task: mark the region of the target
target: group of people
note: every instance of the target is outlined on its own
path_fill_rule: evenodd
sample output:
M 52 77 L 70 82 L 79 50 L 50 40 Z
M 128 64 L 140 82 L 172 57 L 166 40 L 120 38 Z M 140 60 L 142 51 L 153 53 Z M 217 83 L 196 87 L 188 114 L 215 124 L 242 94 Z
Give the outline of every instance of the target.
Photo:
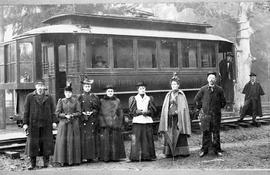
M 106 95 L 100 99 L 90 91 L 93 81 L 86 78 L 82 83 L 83 89 L 83 93 L 77 97 L 72 94 L 72 86 L 67 86 L 64 91 L 65 98 L 59 99 L 55 109 L 53 98 L 44 91 L 44 81 L 40 80 L 36 81 L 35 86 L 36 90 L 26 96 L 25 107 L 23 121 L 24 123 L 23 128 L 28 134 L 26 148 L 26 152 L 30 159 L 30 165 L 28 169 L 31 170 L 36 167 L 36 156 L 43 156 L 44 167 L 48 167 L 49 163 L 49 156 L 53 155 L 53 162 L 58 163 L 62 166 L 69 165 L 74 165 L 95 160 L 106 161 L 118 161 L 126 158 L 125 148 L 122 135 L 125 119 L 120 101 L 114 94 L 115 87 L 108 85 L 105 87 Z M 166 157 L 189 156 L 188 138 L 191 134 L 191 122 L 188 104 L 185 94 L 180 88 L 180 80 L 175 73 L 170 80 L 171 89 L 166 95 L 162 107 L 158 132 L 162 134 L 164 138 L 164 153 Z M 138 94 L 129 98 L 129 113 L 132 118 L 131 148 L 129 157 L 130 161 L 151 161 L 156 159 L 155 148 L 153 134 L 153 118 L 157 113 L 157 109 L 154 102 L 154 98 L 146 94 L 146 89 L 147 85 L 143 82 L 136 83 Z M 203 132 L 202 145 L 200 158 L 207 154 L 210 147 L 212 144 L 215 155 L 222 156 L 222 152 L 220 144 L 220 132 L 221 110 L 226 104 L 224 93 L 222 88 L 216 84 L 216 72 L 211 72 L 207 74 L 208 84 L 202 87 L 197 94 L 194 99 L 201 123 L 201 127 Z M 243 93 L 247 94 L 250 89 L 253 92 L 258 91 L 260 97 L 263 93 L 262 89 L 251 88 L 244 88 Z M 53 138 L 52 129 L 56 127 L 58 121 L 58 126 L 55 146 L 53 143 Z M 248 105 L 253 104 L 252 100 Z

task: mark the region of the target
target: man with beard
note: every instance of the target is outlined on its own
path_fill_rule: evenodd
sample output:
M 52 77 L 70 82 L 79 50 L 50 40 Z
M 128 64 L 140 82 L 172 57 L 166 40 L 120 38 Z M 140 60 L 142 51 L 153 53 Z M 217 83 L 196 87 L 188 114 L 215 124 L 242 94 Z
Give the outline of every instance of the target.
M 200 157 L 202 157 L 208 153 L 208 150 L 212 143 L 214 149 L 214 153 L 219 156 L 222 156 L 220 144 L 220 132 L 221 112 L 221 108 L 222 108 L 226 105 L 226 101 L 224 95 L 223 89 L 220 86 L 216 85 L 216 74 L 215 72 L 211 72 L 207 74 L 207 78 L 208 84 L 202 87 L 197 94 L 194 99 L 197 109 L 199 110 L 202 108 L 201 112 L 200 110 L 201 115 L 199 115 L 201 123 L 201 127 L 203 134 L 202 142 L 202 146 L 200 154 Z
M 44 168 L 48 167 L 49 161 L 49 156 L 53 154 L 53 132 L 52 134 L 53 127 L 56 127 L 56 122 L 55 124 L 56 119 L 54 114 L 55 110 L 55 105 L 52 96 L 46 93 L 45 92 L 45 85 L 44 80 L 37 80 L 35 83 L 35 91 L 27 95 L 25 100 L 23 122 L 23 128 L 27 134 L 26 153 L 30 158 L 31 165 L 28 168 L 30 171 L 36 167 L 36 156 L 43 156 Z

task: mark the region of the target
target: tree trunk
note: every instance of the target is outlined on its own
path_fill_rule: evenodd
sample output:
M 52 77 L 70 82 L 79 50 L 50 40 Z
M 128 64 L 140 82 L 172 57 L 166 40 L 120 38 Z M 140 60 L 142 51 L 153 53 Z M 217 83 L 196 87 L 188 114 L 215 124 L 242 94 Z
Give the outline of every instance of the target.
M 250 49 L 250 36 L 252 35 L 253 31 L 250 25 L 250 23 L 248 15 L 253 9 L 253 2 L 241 2 L 239 7 L 238 26 L 237 38 L 236 49 L 236 61 L 237 69 L 236 71 L 237 81 L 235 85 L 235 110 L 238 112 L 243 105 L 244 101 L 244 94 L 241 93 L 243 89 L 245 84 L 249 81 L 249 75 L 251 70 L 252 60 L 255 58 L 251 56 Z

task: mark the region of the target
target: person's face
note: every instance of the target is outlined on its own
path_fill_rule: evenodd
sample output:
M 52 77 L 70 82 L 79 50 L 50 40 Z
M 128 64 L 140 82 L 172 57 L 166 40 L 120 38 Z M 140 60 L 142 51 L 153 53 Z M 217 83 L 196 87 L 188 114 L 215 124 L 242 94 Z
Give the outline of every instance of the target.
M 231 62 L 232 61 L 232 57 L 230 56 L 228 56 L 227 59 L 227 61 Z
M 108 89 L 106 90 L 106 94 L 108 97 L 112 97 L 114 94 L 114 90 L 112 89 Z
M 36 84 L 35 87 L 38 94 L 43 94 L 45 90 L 45 85 L 41 84 Z
M 83 90 L 86 92 L 90 92 L 91 90 L 91 85 L 89 84 L 84 84 L 83 86 Z
M 250 81 L 254 83 L 256 80 L 256 76 L 250 76 Z
M 172 91 L 173 90 L 178 90 L 179 89 L 179 85 L 176 81 L 172 81 L 171 84 Z
M 138 89 L 138 93 L 141 95 L 145 94 L 146 88 L 145 86 L 139 86 Z
M 66 98 L 71 98 L 72 94 L 72 92 L 70 91 L 64 91 L 64 94 Z
M 216 81 L 216 79 L 215 75 L 211 74 L 210 74 L 207 79 L 207 80 L 209 84 L 210 85 L 214 85 Z

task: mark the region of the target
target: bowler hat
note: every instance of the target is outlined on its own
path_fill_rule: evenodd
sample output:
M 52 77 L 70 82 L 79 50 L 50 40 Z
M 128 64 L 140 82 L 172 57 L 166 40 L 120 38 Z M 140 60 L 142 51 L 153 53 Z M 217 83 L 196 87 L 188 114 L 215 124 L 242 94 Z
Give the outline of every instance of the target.
M 107 85 L 103 88 L 104 90 L 111 89 L 115 90 L 115 87 L 113 85 L 109 84 Z
M 146 87 L 146 84 L 142 81 L 141 81 L 137 83 L 136 86 L 137 87 L 142 86 Z
M 251 72 L 249 76 L 256 76 L 256 74 L 252 72 Z
M 38 79 L 35 81 L 35 85 L 40 84 L 45 85 L 45 80 L 43 79 Z
M 209 75 L 215 75 L 216 77 L 217 73 L 213 71 L 212 72 L 208 72 L 207 74 L 207 78 Z

